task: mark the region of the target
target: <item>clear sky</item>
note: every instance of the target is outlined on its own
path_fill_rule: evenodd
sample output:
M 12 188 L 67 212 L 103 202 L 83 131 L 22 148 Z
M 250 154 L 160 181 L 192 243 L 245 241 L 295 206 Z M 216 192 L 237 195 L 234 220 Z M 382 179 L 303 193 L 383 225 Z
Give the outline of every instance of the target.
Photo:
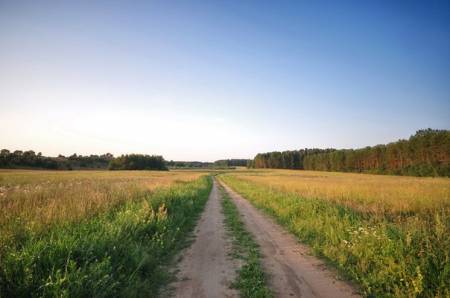
M 162 154 L 168 160 L 212 160 L 224 158 L 252 158 L 257 152 L 315 147 L 353 148 L 384 143 L 408 137 L 420 128 L 450 128 L 450 1 L 210 1 L 8 1 L 0 0 L 0 147 L 12 150 L 32 149 L 45 155 L 69 154 L 134 153 Z

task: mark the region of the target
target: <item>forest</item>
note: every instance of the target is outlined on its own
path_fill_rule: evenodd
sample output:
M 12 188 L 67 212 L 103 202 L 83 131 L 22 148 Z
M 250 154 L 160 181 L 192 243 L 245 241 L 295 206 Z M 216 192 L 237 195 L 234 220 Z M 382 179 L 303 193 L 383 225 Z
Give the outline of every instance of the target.
M 109 153 L 98 155 L 81 155 L 73 154 L 67 157 L 61 154 L 56 157 L 51 157 L 43 156 L 41 152 L 36 154 L 33 150 L 22 151 L 20 150 L 11 151 L 3 148 L 0 152 L 0 168 L 41 169 L 64 170 L 97 169 L 109 169 L 113 170 L 118 169 L 166 169 L 166 167 L 178 169 L 199 168 L 230 168 L 238 166 L 246 166 L 250 160 L 246 159 L 228 159 L 218 160 L 214 162 L 186 161 L 165 161 L 161 158 L 166 165 L 161 165 L 160 157 L 136 154 L 125 155 L 120 157 L 114 158 L 113 154 Z
M 0 168 L 27 168 L 50 169 L 70 170 L 81 169 L 106 169 L 113 158 L 112 154 L 108 153 L 101 155 L 93 155 L 85 156 L 74 154 L 70 156 L 58 155 L 58 157 L 51 157 L 43 156 L 41 152 L 36 154 L 34 150 L 23 151 L 19 150 L 11 151 L 3 148 L 0 152 Z
M 123 155 L 115 158 L 112 154 L 108 153 L 100 155 L 92 155 L 86 156 L 74 154 L 70 156 L 58 155 L 58 157 L 49 157 L 43 156 L 40 152 L 36 154 L 33 150 L 24 151 L 16 150 L 12 152 L 3 148 L 0 152 L 0 168 L 44 169 L 63 170 L 98 169 L 123 170 L 165 170 L 167 169 L 165 160 L 160 156 L 154 156 L 138 154 Z
M 407 140 L 401 140 L 384 145 L 369 146 L 361 149 L 305 149 L 279 152 L 259 153 L 249 164 L 250 168 L 273 168 L 352 172 L 367 172 L 372 173 L 417 176 L 450 176 L 450 130 L 425 129 L 418 131 Z

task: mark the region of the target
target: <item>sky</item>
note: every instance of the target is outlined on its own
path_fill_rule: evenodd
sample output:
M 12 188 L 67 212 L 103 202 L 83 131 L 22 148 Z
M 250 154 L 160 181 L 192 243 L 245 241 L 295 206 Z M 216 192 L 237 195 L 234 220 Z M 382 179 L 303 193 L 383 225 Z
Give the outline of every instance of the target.
M 443 1 L 35 1 L 0 0 L 0 147 L 12 150 L 32 150 L 51 156 L 76 154 L 129 153 L 159 154 L 168 160 L 189 160 L 212 161 L 225 158 L 252 158 L 259 152 L 305 148 L 356 148 L 385 143 L 408 137 L 423 128 L 450 129 L 450 2 Z

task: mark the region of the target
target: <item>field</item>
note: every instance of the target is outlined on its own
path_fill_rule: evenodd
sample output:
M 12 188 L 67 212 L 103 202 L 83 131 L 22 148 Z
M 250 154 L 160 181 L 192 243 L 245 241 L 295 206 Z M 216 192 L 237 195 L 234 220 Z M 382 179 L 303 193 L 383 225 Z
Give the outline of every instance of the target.
M 214 187 L 212 176 L 237 192 L 269 216 L 311 248 L 312 252 L 336 268 L 343 279 L 353 281 L 360 294 L 370 297 L 450 297 L 450 179 L 286 170 L 248 170 L 242 169 L 225 171 L 66 171 L 0 170 L 0 297 L 111 296 L 133 297 L 158 295 L 174 276 L 167 269 L 184 246 Z M 214 232 L 197 235 L 202 244 L 193 247 L 199 260 L 188 257 L 184 259 L 200 268 L 187 279 L 196 284 L 197 273 L 218 268 L 211 268 L 212 260 L 202 258 L 218 255 L 214 250 L 204 251 L 213 236 L 222 233 L 232 245 L 231 251 L 221 250 L 225 261 L 228 255 L 236 259 L 225 266 L 237 274 L 232 286 L 244 297 L 277 296 L 273 283 L 278 273 L 268 272 L 267 262 L 275 259 L 265 241 L 274 236 L 261 241 L 262 230 L 257 233 L 248 208 L 220 186 L 213 197 L 225 219 L 217 223 L 217 213 L 202 214 L 215 224 Z M 298 255 L 285 255 L 296 260 Z
M 139 296 L 156 294 L 166 275 L 159 267 L 167 262 L 181 244 L 187 232 L 191 230 L 206 201 L 211 185 L 210 179 L 203 173 L 194 172 L 106 171 L 41 171 L 1 170 L 0 178 L 0 296 L 112 296 Z
M 412 297 L 448 297 L 450 293 L 450 178 L 423 178 L 303 171 L 279 170 L 255 170 L 230 173 L 221 176 L 222 180 L 264 211 L 273 217 L 301 240 L 311 246 L 316 254 L 323 257 L 340 270 L 343 275 L 360 285 L 362 293 L 366 295 Z

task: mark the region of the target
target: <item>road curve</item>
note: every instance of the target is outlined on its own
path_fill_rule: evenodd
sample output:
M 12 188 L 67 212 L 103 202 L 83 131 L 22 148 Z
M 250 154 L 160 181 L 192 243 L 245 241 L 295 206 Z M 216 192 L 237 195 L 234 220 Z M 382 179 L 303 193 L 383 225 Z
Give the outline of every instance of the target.
M 360 297 L 355 290 L 346 282 L 336 279 L 336 275 L 332 271 L 328 270 L 324 263 L 315 257 L 308 254 L 309 249 L 305 245 L 299 244 L 295 237 L 291 234 L 287 232 L 270 218 L 265 215 L 253 206 L 249 202 L 226 185 L 222 183 L 225 189 L 233 200 L 241 214 L 244 223 L 248 231 L 254 235 L 256 241 L 260 246 L 261 252 L 263 256 L 262 261 L 264 269 L 269 274 L 269 285 L 272 289 L 276 297 L 301 297 L 305 298 L 314 297 L 331 297 L 335 298 L 346 297 Z

